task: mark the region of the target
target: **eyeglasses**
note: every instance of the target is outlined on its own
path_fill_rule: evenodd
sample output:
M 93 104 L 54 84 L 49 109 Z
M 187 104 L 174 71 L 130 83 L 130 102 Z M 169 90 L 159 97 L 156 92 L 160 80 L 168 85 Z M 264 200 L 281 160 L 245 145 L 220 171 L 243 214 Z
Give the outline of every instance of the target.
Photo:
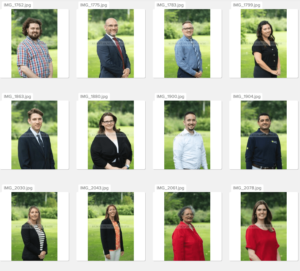
M 114 120 L 110 120 L 112 121 L 103 121 L 104 124 L 110 124 L 114 123 Z
M 188 31 L 189 30 L 193 30 L 195 28 L 191 27 L 189 28 L 183 28 L 183 30 Z

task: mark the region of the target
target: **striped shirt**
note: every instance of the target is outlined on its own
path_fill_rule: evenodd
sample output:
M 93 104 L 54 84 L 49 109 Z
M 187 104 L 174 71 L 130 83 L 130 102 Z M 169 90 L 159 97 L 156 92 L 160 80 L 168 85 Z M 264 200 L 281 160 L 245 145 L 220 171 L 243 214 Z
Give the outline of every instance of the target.
M 33 225 L 33 226 L 37 233 L 39 238 L 40 244 L 40 251 L 43 251 L 43 249 L 45 238 L 45 233 L 37 226 L 39 225 Z
M 48 78 L 50 74 L 49 64 L 52 60 L 49 54 L 48 49 L 46 44 L 38 39 L 34 41 L 27 35 L 26 39 L 21 42 L 18 47 L 17 54 L 17 64 L 19 73 L 22 78 L 27 78 L 26 74 L 21 71 L 21 66 L 26 66 L 36 75 L 41 78 Z

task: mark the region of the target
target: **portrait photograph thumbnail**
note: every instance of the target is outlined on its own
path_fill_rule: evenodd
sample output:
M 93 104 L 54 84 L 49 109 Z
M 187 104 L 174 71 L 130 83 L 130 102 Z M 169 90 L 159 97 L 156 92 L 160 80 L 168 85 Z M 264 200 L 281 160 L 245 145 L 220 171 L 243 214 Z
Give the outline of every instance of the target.
M 77 59 L 79 64 L 77 66 L 77 77 L 82 78 L 141 78 L 145 77 L 145 10 L 139 9 L 77 9 L 78 34 L 81 33 L 77 38 Z M 84 33 L 80 31 L 84 29 Z
M 69 261 L 69 197 L 68 193 L 62 192 L 1 192 L 0 199 L 1 206 L 6 206 L 4 213 L 2 214 L 1 233 L 1 243 L 2 251 L 0 261 Z
M 133 192 L 93 192 L 81 191 L 77 193 L 77 226 L 77 261 L 145 261 L 145 193 Z
M 0 44 L 1 52 L 0 77 L 5 78 L 69 78 L 69 24 L 68 26 L 69 11 L 64 9 L 2 9 L 0 12 L 0 19 L 2 24 L 6 26 L 2 35 L 6 41 Z

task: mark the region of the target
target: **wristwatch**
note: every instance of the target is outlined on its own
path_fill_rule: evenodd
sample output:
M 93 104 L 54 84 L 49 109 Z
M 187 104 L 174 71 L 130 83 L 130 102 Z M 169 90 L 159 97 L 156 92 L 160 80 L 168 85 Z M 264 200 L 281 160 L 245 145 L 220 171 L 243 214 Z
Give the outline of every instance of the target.
M 125 166 L 126 166 L 128 170 L 130 168 L 130 166 L 126 164 Z

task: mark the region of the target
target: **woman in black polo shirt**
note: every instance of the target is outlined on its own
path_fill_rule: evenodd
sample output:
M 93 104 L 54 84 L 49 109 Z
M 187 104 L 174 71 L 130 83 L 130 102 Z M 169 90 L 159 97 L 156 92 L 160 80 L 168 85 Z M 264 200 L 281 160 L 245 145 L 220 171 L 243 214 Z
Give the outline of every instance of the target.
M 94 164 L 93 169 L 129 169 L 132 158 L 132 152 L 131 145 L 127 137 L 124 133 L 120 132 L 120 129 L 116 129 L 117 118 L 112 113 L 108 112 L 103 114 L 99 122 L 99 129 L 98 133 L 94 139 L 91 146 L 91 156 Z
M 278 54 L 278 50 L 276 46 L 275 39 L 273 35 L 273 30 L 271 24 L 267 21 L 263 21 L 258 25 L 257 32 L 257 39 L 254 43 L 252 47 L 252 53 L 255 59 L 254 78 L 276 78 L 281 74 L 280 66 L 280 62 Z

